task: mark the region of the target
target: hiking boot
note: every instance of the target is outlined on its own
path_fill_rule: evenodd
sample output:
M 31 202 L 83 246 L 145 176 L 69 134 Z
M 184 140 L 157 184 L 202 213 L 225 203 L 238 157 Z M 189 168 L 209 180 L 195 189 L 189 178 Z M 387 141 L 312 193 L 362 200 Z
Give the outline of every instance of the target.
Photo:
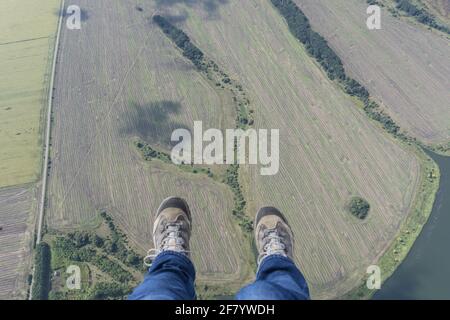
M 149 266 L 159 253 L 170 250 L 171 251 L 182 253 L 189 257 L 189 243 L 191 232 L 191 214 L 187 203 L 184 199 L 175 197 L 169 197 L 162 202 L 157 211 L 153 229 L 153 241 L 155 248 L 149 250 L 144 260 L 144 263 Z
M 271 255 L 278 254 L 293 259 L 293 236 L 292 231 L 286 219 L 280 211 L 273 207 L 263 207 L 257 212 L 254 225 L 255 225 L 255 237 L 256 245 L 259 255 L 257 260 L 259 265 L 264 258 Z

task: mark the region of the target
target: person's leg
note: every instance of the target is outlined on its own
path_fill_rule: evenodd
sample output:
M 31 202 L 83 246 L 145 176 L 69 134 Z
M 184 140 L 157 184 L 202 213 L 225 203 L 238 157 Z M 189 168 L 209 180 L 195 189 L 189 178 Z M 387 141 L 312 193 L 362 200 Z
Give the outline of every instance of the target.
M 184 254 L 172 251 L 164 251 L 156 257 L 143 281 L 133 292 L 128 298 L 131 300 L 191 300 L 195 299 L 195 291 L 194 287 L 195 273 L 194 267 L 191 261 Z
M 310 299 L 309 291 L 307 283 L 303 275 L 295 265 L 292 258 L 293 248 L 293 235 L 291 229 L 283 215 L 276 209 L 272 207 L 266 207 L 259 210 L 256 216 L 255 223 L 255 240 L 259 254 L 258 263 L 258 269 L 255 282 L 241 289 L 236 295 L 236 299 L 241 300 L 301 300 Z
M 196 298 L 194 286 L 195 276 L 195 270 L 193 265 L 189 258 L 189 242 L 191 230 L 191 216 L 189 208 L 187 204 L 183 199 L 177 198 L 167 198 L 159 207 L 154 225 L 153 234 L 155 249 L 151 249 L 147 258 L 152 262 L 148 273 L 141 284 L 129 295 L 128 299 L 133 300 L 191 300 Z
M 255 282 L 241 289 L 235 297 L 239 300 L 305 300 L 310 298 L 309 294 L 309 290 L 305 279 L 291 259 L 280 255 L 272 255 L 265 258 L 261 263 L 258 269 Z

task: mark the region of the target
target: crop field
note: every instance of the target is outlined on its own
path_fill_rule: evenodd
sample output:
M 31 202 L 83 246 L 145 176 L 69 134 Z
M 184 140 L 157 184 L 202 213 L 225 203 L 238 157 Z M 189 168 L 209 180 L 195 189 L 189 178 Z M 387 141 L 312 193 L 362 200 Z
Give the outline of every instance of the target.
M 21 1 L 5 0 L 0 2 L 0 11 L 2 15 L 0 22 L 0 141 L 1 148 L 0 155 L 0 275 L 0 299 L 25 299 L 27 290 L 27 277 L 31 269 L 31 253 L 34 213 L 36 211 L 35 188 L 28 183 L 36 181 L 39 175 L 41 162 L 41 117 L 46 100 L 48 72 L 53 46 L 59 0 L 45 0 L 39 1 L 27 0 Z
M 18 187 L 3 189 L 0 192 L 0 264 L 1 268 L 0 277 L 0 299 L 26 299 L 27 278 L 31 262 L 30 256 L 32 241 L 32 232 L 33 228 L 29 213 L 32 209 L 34 195 L 32 189 Z
M 423 3 L 425 3 L 427 7 L 431 12 L 439 17 L 444 21 L 448 23 L 450 22 L 450 1 L 448 0 L 423 0 Z
M 34 181 L 38 178 L 41 163 L 40 122 L 43 107 L 46 97 L 46 80 L 48 76 L 48 68 L 51 61 L 59 0 L 44 0 L 40 1 L 28 0 L 19 1 L 11 0 L 5 0 L 0 2 L 0 11 L 2 15 L 0 22 L 0 141 L 1 148 L 0 155 L 0 187 L 23 184 Z
M 152 10 L 136 1 L 70 1 L 83 9 L 81 30 L 62 29 L 58 64 L 56 70 L 52 135 L 51 167 L 49 172 L 48 207 L 46 211 L 46 221 L 48 228 L 63 231 L 79 228 L 94 228 L 98 223 L 98 212 L 105 209 L 125 233 L 141 255 L 151 247 L 153 216 L 160 202 L 171 194 L 185 197 L 190 204 L 195 223 L 191 250 L 200 281 L 225 283 L 231 286 L 246 280 L 249 274 L 250 245 L 232 218 L 233 195 L 226 186 L 203 175 L 181 171 L 171 165 L 156 161 L 144 161 L 133 142 L 137 137 L 157 148 L 169 151 L 171 132 L 177 128 L 193 128 L 193 120 L 202 120 L 204 128 L 224 128 L 234 126 L 232 98 L 209 83 L 151 21 Z M 144 10 L 137 10 L 138 3 Z
M 337 85 L 329 81 L 326 75 L 305 51 L 301 44 L 289 33 L 286 23 L 268 1 L 230 1 L 216 1 L 214 8 L 190 1 L 187 5 L 178 2 L 160 3 L 155 11 L 162 15 L 178 18 L 178 26 L 188 33 L 194 43 L 242 84 L 248 93 L 255 112 L 255 128 L 280 129 L 280 172 L 273 176 L 260 176 L 257 167 L 245 167 L 243 178 L 248 203 L 248 214 L 252 217 L 258 206 L 275 205 L 284 212 L 293 227 L 296 238 L 295 257 L 311 286 L 314 298 L 338 297 L 359 284 L 368 266 L 374 263 L 393 239 L 399 227 L 409 212 L 419 182 L 420 164 L 412 151 L 400 145 L 367 118 L 354 100 L 343 94 Z M 371 210 L 366 221 L 359 221 L 345 210 L 346 202 L 354 195 L 362 196 L 371 204 Z
M 409 2 L 419 8 L 423 8 L 435 18 L 437 18 L 438 23 L 449 24 L 450 22 L 450 0 L 409 0 Z M 389 7 L 395 8 L 396 4 L 395 0 L 381 0 L 380 3 Z
M 401 127 L 420 140 L 428 144 L 444 144 L 450 142 L 450 86 L 450 41 L 435 31 L 428 30 L 422 25 L 394 17 L 382 8 L 381 30 L 368 30 L 366 26 L 366 14 L 367 2 L 360 0 L 338 0 L 334 1 L 312 0 L 296 0 L 296 2 L 310 20 L 312 27 L 326 38 L 331 46 L 342 59 L 345 67 L 349 74 L 364 85 L 375 98 L 384 106 L 391 116 Z
M 422 4 L 425 9 L 436 18 L 438 22 L 442 24 L 450 27 L 450 1 L 448 0 L 420 0 L 420 4 Z

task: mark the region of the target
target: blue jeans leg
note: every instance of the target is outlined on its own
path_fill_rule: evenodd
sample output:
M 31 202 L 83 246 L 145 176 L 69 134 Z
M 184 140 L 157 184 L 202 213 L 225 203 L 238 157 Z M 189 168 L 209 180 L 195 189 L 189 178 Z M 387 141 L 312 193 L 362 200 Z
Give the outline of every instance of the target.
M 189 258 L 184 254 L 172 251 L 164 251 L 156 257 L 143 281 L 128 297 L 129 300 L 192 300 L 196 299 L 194 284 L 195 278 L 195 270 L 193 265 Z
M 246 286 L 239 291 L 236 296 L 236 300 L 305 300 L 310 299 L 309 291 L 307 283 L 304 277 L 292 260 L 281 255 L 271 255 L 263 259 L 258 269 L 255 282 Z

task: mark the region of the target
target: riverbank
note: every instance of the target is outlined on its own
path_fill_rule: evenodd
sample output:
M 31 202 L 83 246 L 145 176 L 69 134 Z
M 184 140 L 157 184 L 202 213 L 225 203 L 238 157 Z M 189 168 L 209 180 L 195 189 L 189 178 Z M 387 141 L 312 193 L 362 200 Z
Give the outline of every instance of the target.
M 450 253 L 446 244 L 450 243 L 450 234 L 448 231 L 450 224 L 450 197 L 448 197 L 450 190 L 450 157 L 426 151 L 439 166 L 441 175 L 439 187 L 433 207 L 431 215 L 411 249 L 406 258 L 393 274 L 373 296 L 374 299 L 450 299 L 450 279 L 448 276 L 448 270 L 450 270 Z
M 419 236 L 423 228 L 431 214 L 436 194 L 439 188 L 440 175 L 440 171 L 436 162 L 421 149 L 417 147 L 414 152 L 418 156 L 420 163 L 420 179 L 417 193 L 414 200 L 410 213 L 401 226 L 396 236 L 388 248 L 374 264 L 379 266 L 381 270 L 382 284 L 388 279 L 406 258 L 415 241 Z M 368 275 L 365 276 L 359 286 L 352 290 L 342 297 L 344 299 L 369 299 L 377 292 L 367 288 L 366 283 Z

